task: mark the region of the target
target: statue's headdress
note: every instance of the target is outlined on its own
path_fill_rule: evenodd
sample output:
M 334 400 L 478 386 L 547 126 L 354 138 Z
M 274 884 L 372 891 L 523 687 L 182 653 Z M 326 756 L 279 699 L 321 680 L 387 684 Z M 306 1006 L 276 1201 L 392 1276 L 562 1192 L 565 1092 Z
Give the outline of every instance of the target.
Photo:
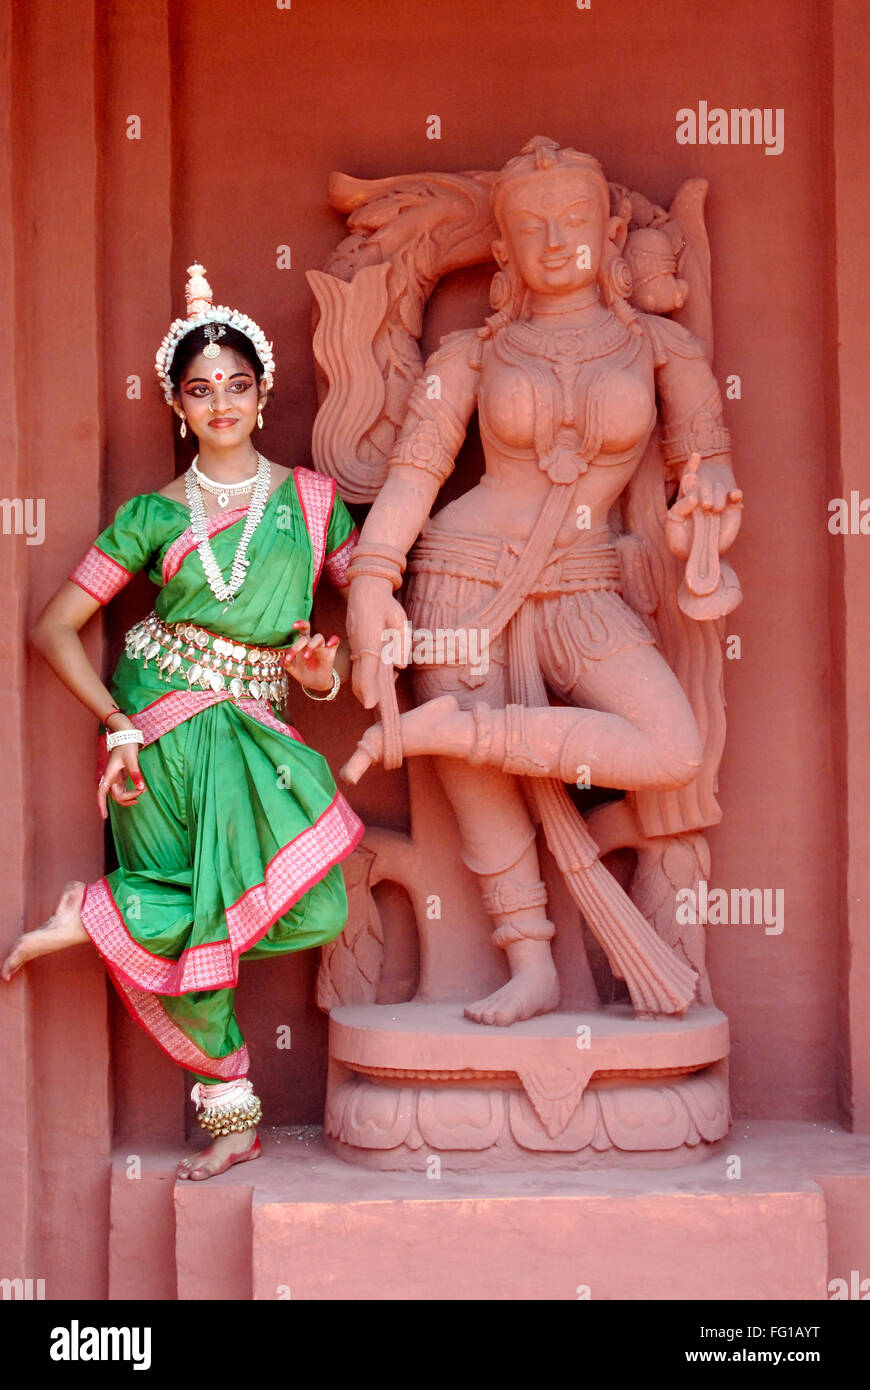
M 222 327 L 209 330 L 209 325 L 229 326 L 249 339 L 263 368 L 262 381 L 267 391 L 273 386 L 275 366 L 271 344 L 257 323 L 239 311 L 225 306 L 214 306 L 212 289 L 205 277 L 205 267 L 195 262 L 187 271 L 189 277 L 185 293 L 188 316 L 173 321 L 158 350 L 155 365 L 168 404 L 173 402 L 173 388 L 169 373 L 177 347 L 184 337 L 197 328 L 204 327 L 210 343 L 203 350 L 206 356 L 217 356 L 220 350 L 217 340 L 223 333 Z
M 556 141 L 544 136 L 536 136 L 525 144 L 520 154 L 509 160 L 498 173 L 492 183 L 492 208 L 497 216 L 503 194 L 508 186 L 524 181 L 542 171 L 555 168 L 570 168 L 593 174 L 600 182 L 609 207 L 609 186 L 601 164 L 592 156 L 567 147 L 560 147 Z

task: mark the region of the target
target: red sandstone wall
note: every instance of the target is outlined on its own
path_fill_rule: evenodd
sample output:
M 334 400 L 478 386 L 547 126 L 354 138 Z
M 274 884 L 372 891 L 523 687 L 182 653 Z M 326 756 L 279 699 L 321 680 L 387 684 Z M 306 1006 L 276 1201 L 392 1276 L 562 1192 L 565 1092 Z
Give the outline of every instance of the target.
M 90 722 L 21 643 L 20 631 L 123 498 L 162 485 L 173 470 L 171 422 L 152 388 L 152 355 L 170 317 L 181 310 L 184 266 L 200 257 L 220 298 L 242 305 L 275 337 L 279 376 L 264 439 L 279 462 L 305 462 L 315 406 L 305 268 L 320 265 L 343 231 L 324 199 L 330 169 L 374 176 L 403 170 L 497 167 L 536 132 L 595 152 L 611 176 L 667 203 L 684 177 L 708 177 L 719 377 L 740 373 L 743 399 L 726 407 L 748 511 L 735 555 L 747 596 L 728 626 L 742 637 L 742 659 L 726 669 L 730 738 L 720 780 L 724 823 L 713 833 L 713 885 L 784 888 L 787 926 L 779 938 L 750 927 L 710 928 L 713 980 L 733 1028 L 733 1096 L 738 1112 L 828 1120 L 836 1114 L 838 1077 L 846 1100 L 867 1084 L 849 1079 L 847 1060 L 862 1005 L 842 939 L 850 916 L 861 927 L 860 872 L 844 887 L 846 838 L 859 858 L 867 806 L 844 795 L 862 750 L 842 737 L 842 711 L 860 720 L 861 698 L 847 697 L 848 653 L 860 650 L 867 620 L 842 624 L 841 552 L 826 530 L 826 499 L 840 492 L 835 196 L 832 149 L 839 159 L 841 213 L 857 228 L 864 208 L 857 155 L 860 5 L 737 0 L 726 6 L 598 0 L 585 12 L 568 0 L 441 0 L 441 4 L 295 0 L 290 10 L 218 0 L 94 3 L 33 0 L 10 20 L 9 0 L 0 7 L 10 39 L 4 57 L 14 99 L 0 114 L 12 130 L 12 153 L 0 173 L 17 198 L 13 231 L 16 336 L 5 344 L 16 373 L 16 411 L 0 423 L 11 469 L 5 491 L 48 498 L 49 538 L 41 549 L 0 537 L 11 630 L 4 633 L 7 906 L 33 923 L 66 877 L 99 873 L 101 837 L 90 786 Z M 15 1250 L 51 1229 L 36 1275 L 53 1277 L 56 1294 L 102 1289 L 109 1070 L 114 1069 L 117 1132 L 124 1142 L 181 1134 L 182 1079 L 106 1000 L 100 966 L 83 951 L 42 965 L 0 998 L 0 1020 L 14 1125 L 7 1233 Z M 318 1118 L 326 1032 L 312 1002 L 312 957 L 250 968 L 239 1002 L 273 1113 L 293 1122 Z M 785 108 L 785 153 L 769 158 L 758 147 L 678 147 L 674 112 L 697 103 Z M 347 703 L 344 715 L 295 712 L 302 727 L 339 765 L 365 718 Z M 374 775 L 354 798 L 364 817 L 401 827 L 406 814 L 403 778 Z M 274 1052 L 276 1025 L 293 1026 L 293 1051 Z M 850 112 L 842 130 L 832 131 L 832 89 Z M 831 66 L 831 11 L 839 22 L 839 67 Z M 850 420 L 852 485 L 862 429 Z M 860 610 L 862 568 L 853 563 L 851 601 Z M 142 377 L 142 400 L 125 398 L 128 374 Z M 276 247 L 290 244 L 293 269 L 276 269 Z M 126 139 L 125 119 L 141 116 L 142 140 Z M 109 621 L 114 644 L 135 602 Z M 425 138 L 429 115 L 441 116 L 442 140 Z M 840 281 L 840 314 L 848 319 L 850 296 Z M 42 1121 L 27 1097 L 41 1085 Z M 854 248 L 841 269 L 855 276 Z

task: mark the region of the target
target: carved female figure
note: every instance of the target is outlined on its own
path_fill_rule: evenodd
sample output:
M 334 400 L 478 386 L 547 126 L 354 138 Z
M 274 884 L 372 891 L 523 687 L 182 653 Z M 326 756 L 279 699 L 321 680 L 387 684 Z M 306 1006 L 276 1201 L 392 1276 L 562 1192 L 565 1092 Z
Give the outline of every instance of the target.
M 641 617 L 623 601 L 620 552 L 611 530 L 610 515 L 638 469 L 660 411 L 664 460 L 680 487 L 666 524 L 671 550 L 686 557 L 694 529 L 695 617 L 716 618 L 735 601 L 719 580 L 717 556 L 737 535 L 742 500 L 733 478 L 719 392 L 701 344 L 681 325 L 629 305 L 630 276 L 621 255 L 627 232 L 626 218 L 611 215 L 610 189 L 597 160 L 538 137 L 491 181 L 492 211 L 500 234 L 491 248 L 499 267 L 492 285 L 493 315 L 482 329 L 451 333 L 427 362 L 350 566 L 349 628 L 355 662 L 354 688 L 367 709 L 384 700 L 383 642 L 401 631 L 407 615 L 393 595 L 407 571 L 406 608 L 415 628 L 479 628 L 488 640 L 490 666 L 485 676 L 457 663 L 414 668 L 411 679 L 418 707 L 400 717 L 401 751 L 432 754 L 459 825 L 465 861 L 478 877 L 496 945 L 508 954 L 509 983 L 465 1011 L 481 1023 L 505 1025 L 557 1007 L 560 990 L 549 944 L 553 933 L 535 840 L 538 819 L 567 881 L 640 1014 L 681 1013 L 694 996 L 695 974 L 664 945 L 598 862 L 594 846 L 563 785 L 580 782 L 657 794 L 689 785 L 701 766 L 702 742 L 691 705 Z M 430 516 L 477 409 L 486 470 L 478 485 Z M 381 723 L 369 729 L 345 771 L 352 782 L 389 750 L 390 727 Z

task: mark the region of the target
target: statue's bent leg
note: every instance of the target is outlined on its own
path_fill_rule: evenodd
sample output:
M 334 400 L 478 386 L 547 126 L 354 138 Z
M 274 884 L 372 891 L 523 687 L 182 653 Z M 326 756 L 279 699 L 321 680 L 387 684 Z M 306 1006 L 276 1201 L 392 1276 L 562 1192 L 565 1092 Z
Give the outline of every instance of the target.
M 452 698 L 439 697 L 434 668 L 427 668 L 424 703 L 401 716 L 402 745 L 406 754 L 435 754 L 525 777 L 556 778 L 564 782 L 632 790 L 645 788 L 667 790 L 685 786 L 696 776 L 702 761 L 702 743 L 691 707 L 675 675 L 652 645 L 637 645 L 594 661 L 585 661 L 570 687 L 560 689 L 545 667 L 548 683 L 573 704 L 567 707 L 509 705 L 494 709 L 488 702 L 488 689 L 461 690 L 448 678 L 440 687 L 451 691 Z M 382 755 L 379 726 L 372 726 L 364 740 L 367 762 Z
M 693 711 L 679 681 L 658 650 L 647 627 L 615 591 L 580 591 L 540 600 L 535 604 L 535 656 L 548 686 L 578 711 L 577 721 L 562 746 L 559 774 L 563 780 L 631 790 L 644 788 L 667 790 L 687 784 L 697 773 L 703 750 Z
M 637 644 L 596 660 L 579 658 L 571 685 L 557 685 L 556 672 L 544 667 L 544 672 L 555 690 L 579 709 L 549 712 L 569 716 L 563 721 L 567 731 L 560 750 L 560 775 L 565 782 L 578 780 L 580 766 L 589 772 L 592 784 L 630 790 L 648 788 L 667 790 L 685 785 L 698 773 L 703 753 L 700 735 L 688 698 L 664 658 L 652 645 Z M 571 714 L 577 716 L 572 727 Z
M 519 776 L 550 779 L 624 789 L 675 789 L 690 783 L 701 765 L 701 743 L 694 720 L 667 725 L 662 718 L 663 704 L 658 701 L 656 717 L 645 728 L 646 714 L 636 707 L 637 689 L 624 690 L 623 712 L 604 712 L 596 709 L 545 706 L 532 708 L 512 704 L 498 710 L 479 700 L 468 710 L 461 708 L 453 697 L 435 698 L 400 717 L 402 744 L 405 755 L 436 755 L 491 767 Z M 372 725 L 360 743 L 366 766 L 384 755 L 380 725 Z M 355 754 L 344 770 L 350 780 L 356 780 L 360 771 Z

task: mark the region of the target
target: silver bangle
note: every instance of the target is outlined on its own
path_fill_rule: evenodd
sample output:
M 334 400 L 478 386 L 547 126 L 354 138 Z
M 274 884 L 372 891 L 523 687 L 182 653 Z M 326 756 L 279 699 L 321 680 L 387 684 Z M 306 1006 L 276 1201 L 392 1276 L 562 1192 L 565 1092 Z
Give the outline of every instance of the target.
M 138 744 L 144 744 L 144 734 L 142 730 L 137 728 L 125 728 L 113 733 L 107 733 L 106 746 L 109 751 L 120 745 L 133 743 Z
M 332 686 L 329 692 L 324 695 L 318 695 L 312 694 L 303 684 L 302 688 L 309 698 L 318 702 L 325 702 L 334 700 L 336 697 L 340 688 L 341 682 L 337 671 L 333 668 L 332 673 Z

